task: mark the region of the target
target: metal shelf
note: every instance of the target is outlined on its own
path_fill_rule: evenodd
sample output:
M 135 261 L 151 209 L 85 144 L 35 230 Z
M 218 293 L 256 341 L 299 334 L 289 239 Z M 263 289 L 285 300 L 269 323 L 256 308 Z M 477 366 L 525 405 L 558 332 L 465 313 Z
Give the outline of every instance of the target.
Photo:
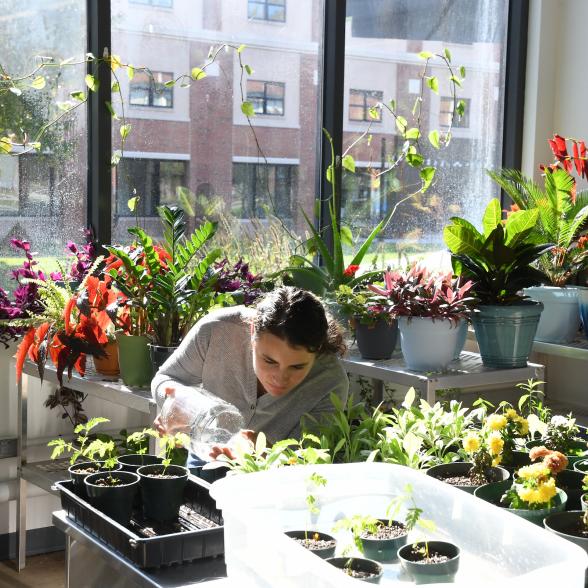
M 532 352 L 574 359 L 587 360 L 588 358 L 588 339 L 583 334 L 578 336 L 577 336 L 575 340 L 567 344 L 562 344 L 550 343 L 538 341 L 534 341 Z
M 68 479 L 69 476 L 67 471 L 70 465 L 69 459 L 59 459 L 32 463 L 24 465 L 21 469 L 21 477 L 27 481 L 50 493 L 57 495 L 59 493 L 53 490 L 53 486 L 56 482 Z
M 466 388 L 515 384 L 531 378 L 544 380 L 544 366 L 540 364 L 528 363 L 526 367 L 506 369 L 491 368 L 484 366 L 479 354 L 465 351 L 461 353 L 460 358 L 450 363 L 446 372 L 416 372 L 406 368 L 401 352 L 395 352 L 391 359 L 385 360 L 367 360 L 362 358 L 357 350 L 352 348 L 349 353 L 342 361 L 344 368 L 350 373 L 356 374 L 382 382 L 388 382 L 406 386 L 413 386 L 425 394 L 428 403 L 434 403 L 437 390 L 452 388 Z M 377 392 L 381 393 L 381 383 Z

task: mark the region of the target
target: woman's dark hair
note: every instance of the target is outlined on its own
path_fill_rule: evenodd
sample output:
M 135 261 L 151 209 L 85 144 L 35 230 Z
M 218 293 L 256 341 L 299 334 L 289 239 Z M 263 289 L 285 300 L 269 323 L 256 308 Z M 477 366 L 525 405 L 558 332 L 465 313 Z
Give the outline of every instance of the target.
M 337 322 L 326 312 L 320 300 L 313 294 L 308 291 L 285 285 L 270 292 L 256 305 L 256 315 L 253 321 L 254 330 L 256 334 L 268 332 L 286 341 L 291 345 L 303 347 L 312 353 L 322 354 L 327 353 L 333 353 L 341 355 L 346 351 L 346 347 L 341 329 Z

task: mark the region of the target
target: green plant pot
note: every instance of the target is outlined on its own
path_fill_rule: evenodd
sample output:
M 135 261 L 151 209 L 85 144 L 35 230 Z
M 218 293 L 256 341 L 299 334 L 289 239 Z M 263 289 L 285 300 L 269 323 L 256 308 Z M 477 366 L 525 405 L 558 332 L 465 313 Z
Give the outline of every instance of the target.
M 149 386 L 153 376 L 152 365 L 148 347 L 148 339 L 143 336 L 135 336 L 118 333 L 116 335 L 119 348 L 119 360 L 121 377 L 124 384 L 131 387 L 139 387 L 144 388 Z
M 574 463 L 585 459 L 588 455 L 588 445 L 586 440 L 577 440 L 572 443 L 570 449 L 576 449 L 583 452 L 587 452 L 587 455 L 566 454 L 568 461 L 570 467 L 573 467 Z M 540 439 L 538 440 L 534 440 L 527 442 L 526 446 L 528 450 L 537 447 L 544 445 L 544 441 Z
M 101 486 L 96 484 L 97 481 L 106 477 L 106 474 L 101 472 L 87 476 L 84 481 L 89 501 L 95 508 L 101 511 L 107 516 L 125 526 L 128 524 L 132 514 L 133 502 L 139 487 L 139 476 L 131 472 L 117 471 L 112 475 L 123 483 L 117 486 Z
M 473 464 L 468 462 L 454 462 L 452 463 L 442 464 L 429 468 L 426 472 L 427 475 L 443 481 L 448 477 L 457 476 L 467 476 Z M 485 474 L 489 483 L 506 480 L 510 477 L 510 473 L 505 468 L 499 467 L 491 467 L 486 470 Z M 473 494 L 476 488 L 481 486 L 467 485 L 455 485 L 451 484 L 455 487 L 466 492 Z
M 483 362 L 487 367 L 500 368 L 510 368 L 525 367 L 532 348 L 534 338 L 543 307 L 542 303 L 528 301 L 515 305 L 481 305 L 477 307 L 477 312 L 471 317 Z
M 479 498 L 505 509 L 512 513 L 538 525 L 542 525 L 545 517 L 555 512 L 559 512 L 564 510 L 567 499 L 567 495 L 560 489 L 557 490 L 557 496 L 553 499 L 554 505 L 549 508 L 533 510 L 519 509 L 513 509 L 505 507 L 500 504 L 500 500 L 503 494 L 511 487 L 512 483 L 509 479 L 505 481 L 498 482 L 482 486 L 475 490 L 474 495 Z
M 149 344 L 148 347 L 152 365 L 153 374 L 155 374 L 158 370 L 176 350 L 178 346 L 163 346 L 159 345 Z
M 588 459 L 582 459 L 575 461 L 573 464 L 573 469 L 580 472 L 584 473 L 588 473 Z
M 358 318 L 354 318 L 354 330 L 358 348 L 362 358 L 375 360 L 390 359 L 394 351 L 398 336 L 398 324 L 396 320 L 389 321 L 383 320 L 379 320 L 373 324 L 369 325 L 360 323 Z
M 351 570 L 371 574 L 368 578 L 360 578 L 363 582 L 374 584 L 379 584 L 384 572 L 383 567 L 377 562 L 366 558 L 350 557 L 335 557 L 325 560 L 335 567 L 343 571 L 347 568 L 351 568 Z
M 184 490 L 189 473 L 186 467 L 173 465 L 167 466 L 166 475 L 175 476 L 171 478 L 162 478 L 150 477 L 150 474 L 162 473 L 163 465 L 147 465 L 139 468 L 137 472 L 140 477 L 140 483 L 143 500 L 143 513 L 145 517 L 160 522 L 172 521 L 177 518 L 179 509 L 184 501 Z
M 399 548 L 407 543 L 408 532 L 405 528 L 405 534 L 397 537 L 386 539 L 380 539 L 369 537 L 360 537 L 363 548 L 364 555 L 369 559 L 384 563 L 394 562 L 397 561 L 397 553 Z M 383 525 L 388 525 L 388 519 L 379 519 Z M 392 521 L 394 524 L 404 526 L 403 524 L 397 521 Z
M 318 540 L 333 542 L 333 545 L 324 548 L 314 549 L 309 548 L 303 545 L 303 547 L 312 553 L 323 559 L 327 559 L 334 556 L 336 548 L 336 539 L 332 536 L 328 534 L 312 530 L 306 531 L 294 530 L 296 531 L 286 531 L 285 535 L 293 539 L 301 540 L 318 535 Z
M 437 563 L 422 563 L 422 556 L 414 553 L 415 546 L 417 549 L 424 546 L 424 542 L 420 542 L 403 546 L 398 551 L 398 557 L 402 567 L 409 576 L 413 578 L 416 584 L 450 583 L 454 581 L 455 576 L 459 568 L 460 558 L 460 548 L 451 543 L 442 541 L 428 541 L 428 551 L 449 557 L 448 561 Z

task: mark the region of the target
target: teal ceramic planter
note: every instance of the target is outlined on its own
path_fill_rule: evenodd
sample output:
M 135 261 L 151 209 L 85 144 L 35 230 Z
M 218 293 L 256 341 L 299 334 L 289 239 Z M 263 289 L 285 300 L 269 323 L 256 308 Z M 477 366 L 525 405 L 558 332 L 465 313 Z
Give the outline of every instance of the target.
M 452 462 L 454 463 L 441 464 L 429 468 L 426 472 L 427 475 L 443 481 L 447 478 L 458 476 L 468 476 L 472 467 L 472 463 L 466 462 Z M 505 469 L 501 467 L 490 467 L 484 472 L 489 483 L 502 481 L 506 480 L 510 477 L 510 473 Z M 475 490 L 480 486 L 470 485 L 452 485 L 455 487 L 466 492 L 473 494 Z
M 360 538 L 363 547 L 364 555 L 368 558 L 379 562 L 386 563 L 397 561 L 397 553 L 400 547 L 404 546 L 407 542 L 408 532 L 403 524 L 397 521 L 391 521 L 395 526 L 399 526 L 404 530 L 404 534 L 393 538 L 380 539 L 369 536 Z M 386 519 L 378 519 L 386 527 L 389 521 Z
M 545 310 L 540 319 L 535 336 L 535 340 L 549 343 L 566 344 L 574 340 L 578 333 L 581 321 L 578 300 L 578 292 L 575 287 L 534 286 L 523 290 L 530 299 L 543 303 Z
M 497 506 L 504 508 L 508 511 L 537 525 L 543 525 L 543 519 L 547 516 L 555 512 L 559 512 L 564 510 L 567 499 L 567 494 L 558 488 L 557 495 L 553 500 L 553 506 L 549 508 L 533 510 L 505 508 L 501 506 L 500 501 L 503 494 L 511 487 L 512 483 L 509 479 L 505 481 L 498 482 L 479 487 L 474 493 L 475 496 Z
M 124 384 L 131 387 L 139 387 L 144 388 L 149 386 L 153 376 L 152 364 L 148 346 L 148 339 L 143 336 L 134 336 L 117 333 L 116 337 L 119 347 L 119 359 L 121 378 Z
M 541 302 L 525 301 L 517 305 L 480 305 L 474 314 L 472 320 L 483 363 L 488 367 L 499 368 L 512 368 L 525 367 L 529 356 L 543 307 Z

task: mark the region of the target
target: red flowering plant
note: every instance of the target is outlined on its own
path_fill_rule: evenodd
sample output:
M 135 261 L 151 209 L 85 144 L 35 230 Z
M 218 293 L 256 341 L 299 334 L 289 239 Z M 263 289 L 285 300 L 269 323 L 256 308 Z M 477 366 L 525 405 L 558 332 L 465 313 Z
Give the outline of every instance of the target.
M 563 286 L 580 271 L 588 265 L 588 254 L 587 239 L 585 235 L 588 216 L 588 190 L 577 192 L 576 180 L 572 175 L 574 168 L 581 178 L 588 178 L 588 165 L 586 157 L 586 147 L 583 141 L 569 139 L 572 144 L 572 155 L 568 154 L 566 143 L 568 140 L 556 134 L 549 142 L 555 157 L 555 163 L 542 167 L 544 182 L 543 189 L 532 180 L 525 177 L 517 170 L 507 169 L 487 172 L 514 202 L 513 211 L 538 209 L 538 218 L 529 237 L 535 244 L 550 243 L 554 245 L 537 260 L 535 266 L 544 274 L 545 282 L 555 286 Z
M 472 280 L 461 284 L 459 279 L 454 279 L 451 273 L 445 274 L 435 274 L 415 263 L 407 272 L 393 272 L 389 270 L 384 273 L 384 287 L 373 284 L 367 285 L 371 291 L 389 300 L 391 310 L 396 316 L 419 317 L 428 317 L 434 319 L 448 319 L 455 323 L 462 319 L 467 319 L 471 313 L 475 300 L 470 291 L 473 284 Z

